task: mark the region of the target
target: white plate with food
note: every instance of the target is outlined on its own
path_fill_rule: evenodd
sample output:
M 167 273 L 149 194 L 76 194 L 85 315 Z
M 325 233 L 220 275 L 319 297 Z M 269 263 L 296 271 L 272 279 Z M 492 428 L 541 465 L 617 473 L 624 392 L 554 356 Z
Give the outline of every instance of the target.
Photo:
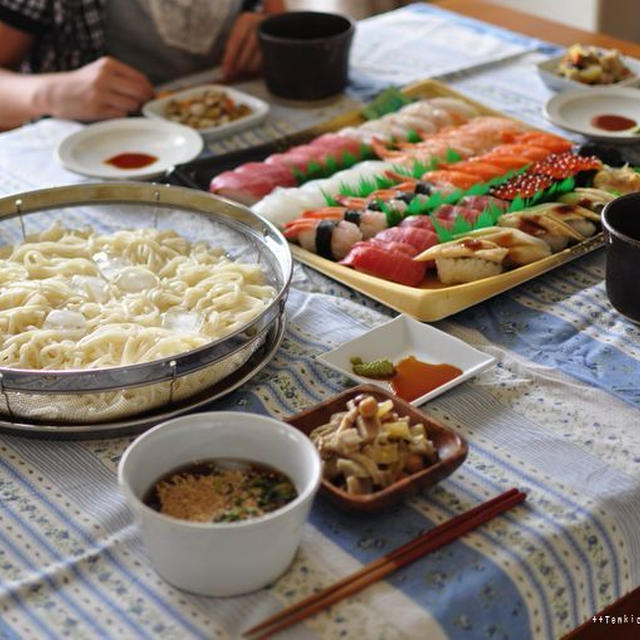
M 352 379 L 381 386 L 414 405 L 418 406 L 479 373 L 494 364 L 495 358 L 480 351 L 460 340 L 427 324 L 421 323 L 405 315 L 400 315 L 394 319 L 331 351 L 318 356 L 320 362 Z
M 188 126 L 196 130 L 206 139 L 211 140 L 235 133 L 243 129 L 257 125 L 265 119 L 270 108 L 266 102 L 248 94 L 223 85 L 211 84 L 183 90 L 147 103 L 142 107 L 142 114 L 148 117 L 165 120 Z
M 618 51 L 604 49 L 576 44 L 569 48 L 562 54 L 541 62 L 537 66 L 540 77 L 549 88 L 555 91 L 562 91 L 582 89 L 609 89 L 640 85 L 640 61 L 626 56 L 622 56 Z
M 150 179 L 160 177 L 169 169 L 175 165 L 190 161 L 198 156 L 203 148 L 203 140 L 197 132 L 187 126 L 139 117 L 114 119 L 90 125 L 64 138 L 55 151 L 56 159 L 67 169 L 79 174 L 91 177 L 107 179 Z
M 553 123 L 563 128 L 594 139 L 611 142 L 640 142 L 640 91 L 633 88 L 620 88 L 618 89 L 604 89 L 587 91 L 579 90 L 559 94 L 550 99 L 545 106 L 545 115 Z

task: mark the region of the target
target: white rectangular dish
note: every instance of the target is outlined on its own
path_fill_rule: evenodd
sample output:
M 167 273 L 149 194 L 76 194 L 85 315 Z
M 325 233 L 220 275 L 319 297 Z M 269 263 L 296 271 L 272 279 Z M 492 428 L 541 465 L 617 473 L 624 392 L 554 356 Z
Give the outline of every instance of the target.
M 174 100 L 184 100 L 200 96 L 208 90 L 216 90 L 224 92 L 229 98 L 237 104 L 243 104 L 249 107 L 252 112 L 245 116 L 229 122 L 211 127 L 200 129 L 195 128 L 207 141 L 227 136 L 236 133 L 240 130 L 258 125 L 266 118 L 270 107 L 265 101 L 248 94 L 224 85 L 208 84 L 175 92 L 170 95 L 147 102 L 142 108 L 143 115 L 147 117 L 173 121 L 165 116 L 165 111 L 168 103 Z
M 418 406 L 479 373 L 495 363 L 495 358 L 480 351 L 460 340 L 427 324 L 419 322 L 405 315 L 400 315 L 392 320 L 371 330 L 331 351 L 318 356 L 317 360 L 334 370 L 352 379 L 365 383 L 375 384 L 391 392 L 390 384 L 383 380 L 376 380 L 356 375 L 352 370 L 351 358 L 359 357 L 366 362 L 379 359 L 387 359 L 394 363 L 408 356 L 413 356 L 422 361 L 432 364 L 446 363 L 462 369 L 462 373 L 450 381 L 411 401 L 414 406 Z

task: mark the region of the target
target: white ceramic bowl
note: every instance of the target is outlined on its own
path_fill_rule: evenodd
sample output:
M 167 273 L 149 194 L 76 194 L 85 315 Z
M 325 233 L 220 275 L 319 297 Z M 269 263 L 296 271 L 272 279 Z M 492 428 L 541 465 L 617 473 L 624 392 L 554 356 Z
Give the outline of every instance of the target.
M 233 596 L 256 590 L 272 582 L 284 572 L 292 561 L 301 539 L 303 528 L 321 479 L 321 465 L 319 455 L 310 440 L 300 431 L 278 420 L 260 415 L 236 412 L 211 412 L 185 416 L 162 423 L 139 437 L 128 447 L 119 464 L 118 479 L 127 501 L 134 513 L 142 538 L 154 567 L 163 578 L 180 589 L 209 596 Z M 173 469 L 191 462 L 213 458 L 240 458 L 270 465 L 287 474 L 297 488 L 298 497 L 287 505 L 260 518 L 228 523 L 197 523 L 166 516 L 145 505 L 141 499 L 156 480 Z
M 241 118 L 219 125 L 202 129 L 194 129 L 207 140 L 211 140 L 234 134 L 241 130 L 258 125 L 266 118 L 269 110 L 269 104 L 256 97 L 225 85 L 209 84 L 178 91 L 162 98 L 155 99 L 143 105 L 142 110 L 143 115 L 147 117 L 170 121 L 165 115 L 165 110 L 168 103 L 173 100 L 183 100 L 200 96 L 210 89 L 223 91 L 237 104 L 244 104 L 251 108 L 252 112 Z
M 548 88 L 558 92 L 582 89 L 586 90 L 601 89 L 612 89 L 630 86 L 635 86 L 640 84 L 640 61 L 626 56 L 621 56 L 623 61 L 632 72 L 631 76 L 620 81 L 609 85 L 590 85 L 573 80 L 560 75 L 556 72 L 557 67 L 564 57 L 563 54 L 541 62 L 536 65 L 541 78 Z

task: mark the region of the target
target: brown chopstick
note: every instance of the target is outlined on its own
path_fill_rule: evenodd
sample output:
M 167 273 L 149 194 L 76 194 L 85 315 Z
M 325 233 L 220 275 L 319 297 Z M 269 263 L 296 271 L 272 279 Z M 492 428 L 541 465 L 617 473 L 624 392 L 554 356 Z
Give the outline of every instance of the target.
M 272 616 L 261 623 L 244 632 L 244 636 L 252 636 L 257 640 L 261 640 L 312 615 L 380 580 L 397 569 L 451 542 L 503 512 L 517 505 L 526 498 L 526 494 L 514 488 L 453 518 L 421 535 L 368 565 L 319 592 L 314 594 Z

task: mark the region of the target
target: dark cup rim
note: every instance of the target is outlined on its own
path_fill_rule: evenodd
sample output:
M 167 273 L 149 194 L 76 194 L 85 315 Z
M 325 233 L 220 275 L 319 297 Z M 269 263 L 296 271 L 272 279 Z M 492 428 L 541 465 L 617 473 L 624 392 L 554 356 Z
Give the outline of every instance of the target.
M 621 205 L 621 201 L 630 200 L 637 200 L 640 206 L 640 193 L 631 193 L 621 196 L 620 196 L 605 205 L 601 215 L 603 228 L 611 235 L 639 249 L 640 249 L 640 240 L 631 237 L 618 230 L 612 225 L 608 219 L 608 215 L 611 209 Z
M 340 14 L 327 12 L 309 11 L 295 11 L 272 15 L 264 19 L 258 26 L 258 37 L 263 40 L 275 43 L 290 43 L 298 45 L 316 45 L 323 42 L 329 42 L 333 40 L 343 38 L 354 32 L 355 28 L 355 21 L 347 16 Z M 292 16 L 290 15 L 305 16 L 327 16 L 336 17 L 344 20 L 346 28 L 342 31 L 333 35 L 316 38 L 295 38 L 275 36 L 264 32 L 264 26 L 270 23 L 277 22 L 285 16 Z

